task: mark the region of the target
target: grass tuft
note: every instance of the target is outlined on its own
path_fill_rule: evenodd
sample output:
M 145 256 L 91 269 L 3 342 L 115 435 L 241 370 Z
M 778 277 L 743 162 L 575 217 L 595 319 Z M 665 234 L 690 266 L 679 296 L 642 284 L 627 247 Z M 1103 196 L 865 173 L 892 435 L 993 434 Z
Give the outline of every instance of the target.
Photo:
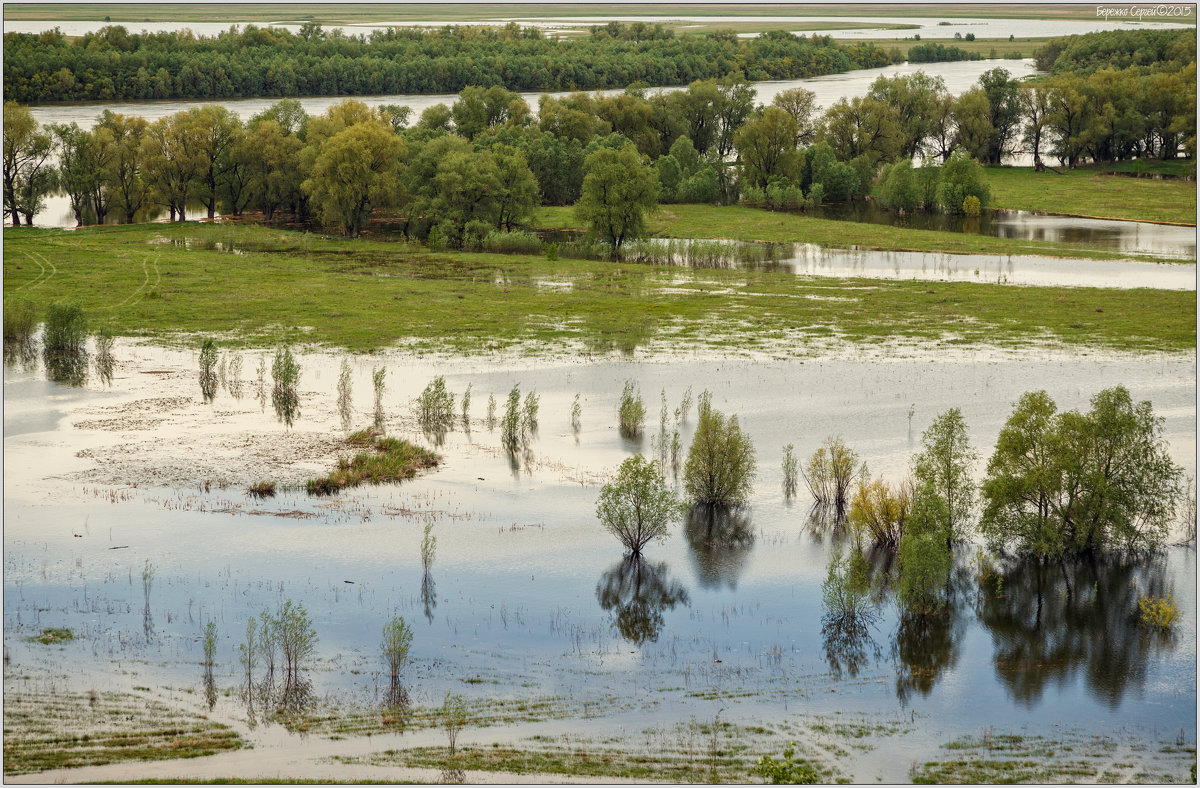
M 378 484 L 388 482 L 400 482 L 414 477 L 419 469 L 438 466 L 439 457 L 430 451 L 404 440 L 375 435 L 370 443 L 371 451 L 357 453 L 352 459 L 339 458 L 336 468 L 328 476 L 309 480 L 307 484 L 307 492 L 312 495 L 332 495 L 344 489 L 364 483 Z M 362 430 L 351 435 L 351 445 L 363 445 L 367 434 L 374 430 Z

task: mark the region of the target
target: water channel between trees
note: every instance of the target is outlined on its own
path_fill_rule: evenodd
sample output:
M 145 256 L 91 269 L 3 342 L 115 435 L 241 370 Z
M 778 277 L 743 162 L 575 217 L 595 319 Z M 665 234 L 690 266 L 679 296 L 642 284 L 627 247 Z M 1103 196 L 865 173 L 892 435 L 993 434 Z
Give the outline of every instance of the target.
M 1024 391 L 1046 387 L 1061 409 L 1081 408 L 1098 390 L 1120 383 L 1155 407 L 1175 462 L 1195 472 L 1195 364 L 1191 356 L 988 350 L 847 350 L 821 358 L 786 361 L 648 356 L 640 360 L 418 359 L 400 353 L 352 359 L 352 427 L 372 422 L 372 367 L 387 366 L 383 422 L 388 433 L 438 447 L 440 466 L 401 486 L 365 487 L 331 498 L 311 498 L 295 485 L 330 468 L 345 434 L 336 402 L 339 356 L 301 353 L 300 419 L 287 431 L 255 392 L 256 350 L 242 353 L 240 386 L 231 378 L 210 405 L 199 398 L 195 353 L 119 341 L 111 384 L 93 375 L 81 389 L 49 383 L 36 363 L 5 367 L 5 642 L 13 690 L 183 688 L 199 681 L 200 632 L 209 620 L 219 628 L 217 684 L 238 684 L 237 648 L 248 618 L 288 597 L 306 604 L 321 640 L 311 678 L 322 702 L 371 707 L 380 694 L 379 627 L 398 611 L 415 629 L 409 684 L 415 703 L 436 706 L 448 689 L 479 699 L 551 697 L 590 718 L 586 730 L 639 730 L 692 718 L 771 726 L 817 714 L 901 727 L 839 765 L 855 781 L 905 781 L 909 763 L 933 756 L 950 739 L 992 729 L 1038 734 L 1070 732 L 1195 742 L 1195 553 L 1175 546 L 1152 558 L 1099 558 L 1043 567 L 1015 561 L 1006 570 L 1002 596 L 982 593 L 969 567 L 973 548 L 959 550 L 949 614 L 917 627 L 885 601 L 872 628 L 848 640 L 823 629 L 820 585 L 831 557 L 846 546 L 844 530 L 811 517 L 807 499 L 783 500 L 780 455 L 786 442 L 805 457 L 828 435 L 838 434 L 868 462 L 872 475 L 900 478 L 930 419 L 950 407 L 961 407 L 983 467 L 1012 404 Z M 731 517 L 686 516 L 632 565 L 593 517 L 598 486 L 635 450 L 657 456 L 660 390 L 673 410 L 687 389 L 712 391 L 714 407 L 738 416 L 758 451 L 759 471 L 751 504 Z M 514 384 L 541 397 L 536 437 L 510 457 L 484 418 L 489 393 L 501 401 Z M 459 394 L 472 385 L 471 420 L 445 434 L 423 433 L 413 417 L 412 400 L 437 373 Z M 1183 615 L 1172 636 L 1148 634 L 1136 622 L 1137 595 L 1172 591 Z M 645 436 L 632 442 L 616 432 L 616 403 L 625 379 L 637 381 L 648 411 Z M 48 626 L 73 629 L 76 640 L 51 649 L 28 639 Z M 245 495 L 247 485 L 269 478 L 281 483 L 277 497 L 260 501 Z M 420 543 L 427 524 L 438 541 L 431 566 L 422 567 Z M 220 698 L 216 718 L 242 719 L 235 695 Z M 157 578 L 143 610 L 141 571 L 149 560 Z M 568 415 L 578 392 L 582 425 L 574 431 Z M 485 729 L 481 740 L 504 740 L 503 729 Z M 696 415 L 680 428 L 686 449 Z

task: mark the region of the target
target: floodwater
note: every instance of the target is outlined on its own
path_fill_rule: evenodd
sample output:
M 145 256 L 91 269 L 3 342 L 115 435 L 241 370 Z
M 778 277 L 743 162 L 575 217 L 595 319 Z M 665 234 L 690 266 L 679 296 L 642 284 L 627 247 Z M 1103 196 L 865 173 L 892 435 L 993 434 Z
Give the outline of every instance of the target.
M 1157 223 L 1087 218 L 1013 210 L 987 210 L 979 217 L 972 218 L 938 212 L 920 211 L 901 216 L 895 212 L 883 210 L 873 201 L 858 201 L 847 203 L 826 205 L 812 212 L 815 217 L 929 230 L 959 232 L 1004 238 L 1090 245 L 1120 253 L 1196 259 L 1196 226 L 1165 225 Z
M 332 465 L 343 430 L 337 403 L 338 355 L 301 353 L 300 416 L 289 431 L 255 395 L 259 351 L 242 352 L 240 400 L 224 388 L 210 405 L 199 397 L 195 353 L 118 340 L 111 384 L 95 377 L 76 389 L 47 382 L 38 365 L 5 367 L 4 622 L 7 690 L 198 687 L 201 631 L 210 619 L 219 627 L 217 686 L 237 685 L 237 646 L 248 618 L 288 597 L 306 605 L 320 640 L 312 678 L 318 698 L 370 706 L 385 682 L 377 650 L 382 623 L 398 611 L 414 628 L 410 690 L 417 704 L 436 705 L 448 689 L 476 699 L 556 697 L 592 713 L 554 723 L 552 732 L 615 735 L 697 719 L 771 726 L 839 712 L 904 724 L 904 730 L 837 764 L 852 781 L 905 781 L 910 762 L 945 756 L 940 744 L 985 729 L 1092 734 L 1195 740 L 1195 551 L 1172 547 L 1154 559 L 1083 562 L 1049 574 L 1019 562 L 1008 567 L 1003 598 L 980 597 L 961 553 L 951 612 L 931 626 L 913 627 L 886 601 L 866 635 L 847 643 L 822 631 L 821 583 L 842 532 L 810 521 L 807 497 L 784 501 L 780 453 L 787 442 L 804 458 L 828 435 L 840 434 L 876 474 L 895 481 L 905 472 L 925 426 L 948 407 L 960 407 L 979 455 L 978 478 L 1013 402 L 1026 390 L 1046 388 L 1061 409 L 1082 408 L 1097 391 L 1119 383 L 1153 404 L 1174 461 L 1193 473 L 1196 441 L 1194 356 L 1039 350 L 857 348 L 796 360 L 676 355 L 418 358 L 399 352 L 352 358 L 353 428 L 373 418 L 372 367 L 387 366 L 383 418 L 389 434 L 438 446 L 441 466 L 401 486 L 365 487 L 331 498 L 313 499 L 294 487 Z M 687 389 L 712 391 L 714 407 L 736 416 L 756 446 L 759 470 L 749 507 L 732 517 L 689 516 L 645 551 L 646 564 L 631 564 L 593 516 L 599 486 L 631 452 L 657 453 L 661 390 L 672 414 Z M 511 458 L 484 419 L 489 393 L 501 404 L 513 384 L 540 397 L 537 433 Z M 439 436 L 423 433 L 413 416 L 413 400 L 436 373 L 459 395 L 471 384 L 470 427 Z M 1133 618 L 1139 593 L 1172 591 L 1184 614 L 1173 638 L 1147 637 Z M 616 429 L 617 400 L 625 380 L 636 380 L 647 407 L 645 436 L 629 442 Z M 46 627 L 71 627 L 77 640 L 51 650 L 27 639 Z M 244 493 L 247 484 L 269 478 L 286 486 L 277 498 L 257 502 Z M 418 547 L 429 522 L 438 541 L 427 572 Z M 267 729 L 273 745 L 302 753 L 306 740 Z M 156 572 L 147 606 L 140 579 L 146 560 Z M 568 413 L 577 392 L 582 405 L 582 428 L 573 431 Z M 503 727 L 471 732 L 481 742 L 506 740 Z M 695 418 L 694 407 L 680 430 L 686 448 Z M 238 719 L 236 703 L 223 700 L 219 713 Z

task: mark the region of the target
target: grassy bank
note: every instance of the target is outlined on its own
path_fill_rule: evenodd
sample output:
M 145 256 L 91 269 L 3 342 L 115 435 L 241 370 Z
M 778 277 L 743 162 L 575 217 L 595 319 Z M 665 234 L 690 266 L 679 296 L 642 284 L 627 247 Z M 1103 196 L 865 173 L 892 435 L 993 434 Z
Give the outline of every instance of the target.
M 997 59 L 1005 59 L 1008 54 L 1018 51 L 1023 58 L 1031 58 L 1036 50 L 1046 44 L 1050 37 L 1016 38 L 1010 41 L 1006 36 L 1001 38 L 978 38 L 973 41 L 937 38 L 928 38 L 918 41 L 911 38 L 900 39 L 882 38 L 840 38 L 836 39 L 839 43 L 848 44 L 862 42 L 879 46 L 887 52 L 896 46 L 907 59 L 909 50 L 914 46 L 932 43 L 938 43 L 948 47 L 955 47 L 966 51 L 979 53 L 986 58 L 994 52 Z M 1007 67 L 1011 71 L 1016 70 L 1012 64 L 997 63 L 1001 67 Z
M 41 313 L 51 301 L 79 301 L 95 328 L 108 328 L 116 334 L 193 342 L 194 333 L 218 333 L 225 345 L 258 346 L 278 342 L 319 343 L 361 352 L 405 343 L 415 350 L 477 354 L 520 347 L 528 352 L 627 351 L 653 343 L 657 348 L 718 352 L 763 351 L 782 356 L 806 356 L 837 340 L 871 344 L 895 340 L 1022 347 L 1049 340 L 1070 345 L 1137 350 L 1181 350 L 1195 348 L 1195 294 L 1190 292 L 1018 287 L 968 283 L 809 278 L 779 272 L 696 269 L 488 254 L 434 253 L 399 243 L 320 237 L 256 226 L 160 225 L 63 230 L 4 229 L 4 312 L 27 300 Z M 726 208 L 723 218 L 754 212 L 771 221 L 794 221 L 796 217 Z M 699 211 L 691 212 L 692 233 L 706 231 Z
M 933 231 L 837 220 L 738 206 L 720 206 L 676 204 L 662 206 L 650 217 L 648 227 L 653 234 L 664 237 L 743 240 L 787 243 L 801 242 L 840 247 L 855 246 L 880 250 L 940 252 L 956 254 L 1033 255 L 1088 259 L 1113 259 L 1113 252 L 1077 243 L 1030 241 L 953 232 Z M 542 207 L 535 215 L 534 224 L 541 228 L 584 229 L 571 207 Z M 1158 258 L 1124 255 L 1129 258 L 1160 262 Z M 1163 183 L 1121 178 L 1128 183 Z M 1026 210 L 1039 210 L 1026 205 Z
M 1103 164 L 1036 174 L 1031 167 L 992 167 L 987 169 L 987 182 L 992 189 L 993 207 L 1122 219 L 1196 224 L 1196 186 L 1194 181 L 1133 178 L 1108 174 L 1114 171 L 1123 172 L 1141 171 L 1195 175 L 1195 162 L 1126 162 L 1115 166 Z

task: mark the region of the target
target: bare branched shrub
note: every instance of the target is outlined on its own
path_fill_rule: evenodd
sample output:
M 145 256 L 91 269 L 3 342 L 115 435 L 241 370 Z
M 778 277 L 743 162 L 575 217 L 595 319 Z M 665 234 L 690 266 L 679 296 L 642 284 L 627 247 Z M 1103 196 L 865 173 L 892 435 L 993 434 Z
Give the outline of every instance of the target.
M 464 699 L 458 694 L 447 692 L 442 709 L 442 718 L 443 728 L 447 734 L 450 752 L 454 753 L 458 734 L 467 722 L 468 714 Z
M 840 438 L 829 437 L 800 470 L 817 505 L 835 507 L 839 513 L 844 511 L 851 487 L 856 477 L 860 475 L 863 467 L 857 454 L 848 448 Z

